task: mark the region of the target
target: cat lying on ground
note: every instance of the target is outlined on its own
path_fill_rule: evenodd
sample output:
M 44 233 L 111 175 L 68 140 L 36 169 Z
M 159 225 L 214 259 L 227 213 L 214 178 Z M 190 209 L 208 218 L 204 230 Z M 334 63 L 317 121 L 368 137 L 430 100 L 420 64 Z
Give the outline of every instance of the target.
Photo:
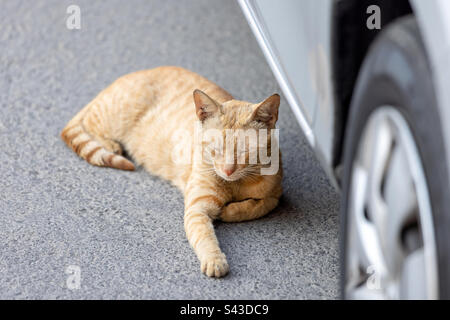
M 187 237 L 201 263 L 201 271 L 211 277 L 222 277 L 228 273 L 229 267 L 225 256 L 219 247 L 212 222 L 216 219 L 228 222 L 237 222 L 256 219 L 265 215 L 277 206 L 282 190 L 281 186 L 282 172 L 280 154 L 272 134 L 278 115 L 280 97 L 276 94 L 257 104 L 234 100 L 230 94 L 212 82 L 197 74 L 179 67 L 160 67 L 154 69 L 136 72 L 122 77 L 105 89 L 70 121 L 61 133 L 63 140 L 81 157 L 91 164 L 125 170 L 134 170 L 134 164 L 121 154 L 124 149 L 137 164 L 144 166 L 150 172 L 170 181 L 183 192 L 185 200 L 184 224 Z M 263 161 L 264 155 L 268 155 L 270 161 Z M 239 138 L 244 131 L 244 142 Z M 213 136 L 210 142 L 205 136 Z

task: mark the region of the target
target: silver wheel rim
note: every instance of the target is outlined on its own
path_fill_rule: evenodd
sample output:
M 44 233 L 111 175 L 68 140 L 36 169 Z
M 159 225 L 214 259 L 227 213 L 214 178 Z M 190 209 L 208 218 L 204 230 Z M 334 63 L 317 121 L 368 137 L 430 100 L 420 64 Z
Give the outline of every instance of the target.
M 438 283 L 437 260 L 432 213 L 428 189 L 422 163 L 411 131 L 404 117 L 394 107 L 386 106 L 377 109 L 369 118 L 359 144 L 352 168 L 348 206 L 348 222 L 346 247 L 345 294 L 348 299 L 438 299 Z

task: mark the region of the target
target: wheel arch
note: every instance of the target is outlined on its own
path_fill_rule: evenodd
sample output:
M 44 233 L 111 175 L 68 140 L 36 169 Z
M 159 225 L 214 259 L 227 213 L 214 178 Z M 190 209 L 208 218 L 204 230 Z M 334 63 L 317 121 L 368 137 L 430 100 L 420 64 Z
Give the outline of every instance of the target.
M 340 180 L 339 168 L 342 162 L 342 158 L 345 130 L 350 104 L 358 75 L 364 59 L 372 43 L 384 27 L 396 19 L 410 14 L 414 14 L 413 7 L 409 0 L 342 0 L 335 3 L 333 10 L 333 30 L 331 34 L 332 40 L 331 44 L 333 81 L 335 104 L 335 119 L 333 149 L 333 166 L 336 170 L 337 179 Z M 368 29 L 366 25 L 368 16 L 367 8 L 372 5 L 376 5 L 380 7 L 381 11 L 381 30 L 376 29 L 372 30 Z

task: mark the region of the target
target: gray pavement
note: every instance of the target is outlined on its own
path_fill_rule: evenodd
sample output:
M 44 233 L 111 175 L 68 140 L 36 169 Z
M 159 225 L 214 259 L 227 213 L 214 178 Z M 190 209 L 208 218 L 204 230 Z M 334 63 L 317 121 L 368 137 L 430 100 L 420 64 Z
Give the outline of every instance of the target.
M 179 65 L 197 72 L 221 85 L 237 98 L 258 101 L 280 90 L 236 2 L 231 0 L 89 1 L 42 0 L 38 1 L 2 0 L 0 14 L 0 206 L 0 298 L 13 299 L 67 299 L 114 298 L 177 299 L 325 299 L 338 297 L 338 221 L 339 199 L 307 144 L 286 102 L 282 100 L 279 125 L 285 173 L 284 196 L 280 205 L 272 214 L 260 220 L 237 224 L 217 223 L 216 232 L 232 269 L 224 279 L 210 279 L 200 273 L 199 264 L 185 237 L 183 226 L 183 197 L 176 188 L 140 169 L 135 172 L 126 172 L 89 166 L 66 147 L 59 137 L 60 132 L 70 118 L 102 89 L 118 77 L 129 72 L 164 65 Z M 67 30 L 66 25 L 66 7 L 75 3 L 81 7 L 81 30 Z M 71 265 L 80 266 L 81 286 L 76 290 L 68 289 L 66 268 Z

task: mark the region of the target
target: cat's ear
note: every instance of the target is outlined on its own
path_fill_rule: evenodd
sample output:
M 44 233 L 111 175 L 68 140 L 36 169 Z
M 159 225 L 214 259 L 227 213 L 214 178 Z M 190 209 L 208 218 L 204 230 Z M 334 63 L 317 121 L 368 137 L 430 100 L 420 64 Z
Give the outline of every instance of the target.
M 193 93 L 194 100 L 195 104 L 197 117 L 202 121 L 212 116 L 221 110 L 221 105 L 206 94 L 200 90 L 196 89 Z
M 274 94 L 256 106 L 251 119 L 254 121 L 262 122 L 268 127 L 274 127 L 274 126 L 278 119 L 278 111 L 280 103 L 280 97 L 278 94 Z

